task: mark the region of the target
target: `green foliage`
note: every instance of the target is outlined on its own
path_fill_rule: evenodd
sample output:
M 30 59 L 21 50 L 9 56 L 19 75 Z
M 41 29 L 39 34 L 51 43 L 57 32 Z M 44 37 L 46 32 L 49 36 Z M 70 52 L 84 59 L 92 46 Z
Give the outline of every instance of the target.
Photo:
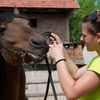
M 27 66 L 27 65 L 23 63 L 24 70 L 27 71 L 28 71 Z
M 69 20 L 70 24 L 70 41 L 74 43 L 80 43 L 81 28 L 81 22 L 84 16 L 93 12 L 93 11 L 98 9 L 99 11 L 100 9 L 100 0 L 77 0 L 77 2 L 80 7 L 79 9 L 75 9 L 76 13 L 74 13 L 74 14 L 70 16 Z
M 37 71 L 35 70 L 34 70 L 35 64 L 23 63 L 24 70 L 27 71 Z

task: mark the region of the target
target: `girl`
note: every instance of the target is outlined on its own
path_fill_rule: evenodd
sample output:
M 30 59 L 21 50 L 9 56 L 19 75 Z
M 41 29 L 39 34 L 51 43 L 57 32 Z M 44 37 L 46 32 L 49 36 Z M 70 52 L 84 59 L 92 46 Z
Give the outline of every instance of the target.
M 92 13 L 85 16 L 82 21 L 82 34 L 80 40 L 84 42 L 86 45 L 88 51 L 96 51 L 98 54 L 98 56 L 94 57 L 92 61 L 87 65 L 83 66 L 82 68 L 78 68 L 75 64 L 70 58 L 68 54 L 63 46 L 63 44 L 60 39 L 57 35 L 52 33 L 52 37 L 50 37 L 51 44 L 52 42 L 54 46 L 52 46 L 49 48 L 50 54 L 51 57 L 55 60 L 60 84 L 66 96 L 67 100 L 78 100 L 76 99 L 83 100 L 100 100 L 100 11 L 98 10 L 97 10 Z M 60 44 L 60 46 L 56 45 L 59 44 Z M 55 38 L 52 38 L 53 37 Z

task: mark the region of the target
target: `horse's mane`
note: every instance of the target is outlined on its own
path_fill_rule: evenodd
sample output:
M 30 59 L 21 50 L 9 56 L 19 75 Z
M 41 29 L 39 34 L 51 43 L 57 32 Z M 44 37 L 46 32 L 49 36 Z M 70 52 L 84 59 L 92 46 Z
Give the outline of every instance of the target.
M 18 15 L 13 13 L 14 12 L 6 12 L 2 14 L 0 14 L 0 27 L 2 23 L 8 24 L 9 22 L 15 18 L 21 18 L 29 20 L 29 19 L 24 16 L 23 16 L 19 14 Z

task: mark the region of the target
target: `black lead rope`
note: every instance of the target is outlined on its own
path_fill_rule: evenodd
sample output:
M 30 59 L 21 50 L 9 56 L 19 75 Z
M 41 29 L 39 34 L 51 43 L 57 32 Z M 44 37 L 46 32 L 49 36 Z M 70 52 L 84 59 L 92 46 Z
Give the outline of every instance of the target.
M 53 64 L 53 59 L 51 57 L 51 63 L 49 64 L 47 56 L 45 59 L 48 69 L 49 76 L 48 77 L 47 87 L 46 90 L 44 100 L 48 99 L 47 98 L 48 93 L 50 84 L 51 83 L 52 88 L 55 100 L 58 100 L 57 97 L 56 91 L 53 83 L 52 74 L 51 75 L 52 71 L 53 66 L 52 68 Z M 51 32 L 47 31 L 43 33 L 42 34 L 43 37 L 49 36 L 50 37 L 51 36 Z
M 52 77 L 51 72 L 52 74 L 52 69 L 53 59 L 51 59 L 51 63 L 49 67 L 49 63 L 47 57 L 46 57 L 45 61 L 46 59 L 46 63 L 48 67 L 48 73 L 49 73 L 47 85 L 46 91 L 45 95 L 44 100 L 46 100 L 47 97 L 50 84 L 51 81 L 51 84 L 54 96 L 55 100 L 58 100 L 57 97 L 56 91 L 54 86 Z

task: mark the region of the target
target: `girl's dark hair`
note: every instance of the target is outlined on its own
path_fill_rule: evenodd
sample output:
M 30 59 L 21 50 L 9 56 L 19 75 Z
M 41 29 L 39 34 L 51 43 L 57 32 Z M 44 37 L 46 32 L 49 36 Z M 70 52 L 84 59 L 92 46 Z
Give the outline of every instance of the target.
M 84 17 L 82 21 L 82 23 L 86 23 L 87 25 L 88 31 L 93 35 L 97 35 L 95 34 L 100 33 L 100 12 L 97 12 L 97 17 L 95 19 L 91 20 L 91 17 L 94 13 L 89 14 Z

